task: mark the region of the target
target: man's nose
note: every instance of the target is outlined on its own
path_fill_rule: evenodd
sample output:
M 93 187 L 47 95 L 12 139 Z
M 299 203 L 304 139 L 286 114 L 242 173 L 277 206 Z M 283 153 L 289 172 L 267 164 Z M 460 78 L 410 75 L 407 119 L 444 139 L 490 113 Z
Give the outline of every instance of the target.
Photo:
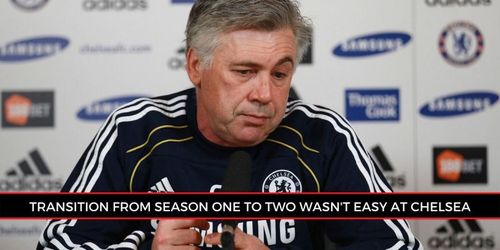
M 253 89 L 251 93 L 250 94 L 250 101 L 256 101 L 262 103 L 267 103 L 271 101 L 272 100 L 272 96 L 271 94 L 272 90 L 271 75 L 262 74 L 258 77 L 254 78 L 255 81 Z

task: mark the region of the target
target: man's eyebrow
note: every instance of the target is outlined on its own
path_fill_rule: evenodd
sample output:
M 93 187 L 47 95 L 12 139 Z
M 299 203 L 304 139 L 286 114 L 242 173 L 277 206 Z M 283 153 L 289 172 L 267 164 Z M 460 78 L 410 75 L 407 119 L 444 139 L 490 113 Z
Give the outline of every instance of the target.
M 256 63 L 249 61 L 243 61 L 241 62 L 231 63 L 230 66 L 241 66 L 254 68 L 256 67 L 260 67 L 260 65 Z
M 285 57 L 281 59 L 277 62 L 275 66 L 278 66 L 289 62 L 290 63 L 291 63 L 293 68 L 294 64 L 294 59 L 293 61 L 292 57 L 287 57 L 289 56 Z
M 259 64 L 251 61 L 243 61 L 241 62 L 231 63 L 230 66 L 241 66 L 254 68 L 258 68 L 263 67 Z M 289 62 L 290 63 L 294 66 L 294 60 L 290 57 L 287 56 L 279 60 L 275 65 L 276 66 L 278 66 Z

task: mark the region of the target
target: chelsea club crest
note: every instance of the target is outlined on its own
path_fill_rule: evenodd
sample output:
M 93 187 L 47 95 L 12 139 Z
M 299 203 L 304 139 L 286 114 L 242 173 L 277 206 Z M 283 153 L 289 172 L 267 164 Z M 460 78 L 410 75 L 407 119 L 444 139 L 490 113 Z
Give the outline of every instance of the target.
M 273 172 L 266 177 L 263 183 L 262 192 L 280 193 L 295 192 L 302 192 L 302 185 L 300 181 L 296 175 L 292 172 L 288 170 L 281 169 Z
M 439 49 L 443 57 L 451 64 L 462 66 L 470 64 L 479 58 L 484 49 L 484 40 L 483 36 L 478 28 L 472 24 L 467 22 L 460 21 L 451 24 L 444 29 L 441 34 L 439 40 Z

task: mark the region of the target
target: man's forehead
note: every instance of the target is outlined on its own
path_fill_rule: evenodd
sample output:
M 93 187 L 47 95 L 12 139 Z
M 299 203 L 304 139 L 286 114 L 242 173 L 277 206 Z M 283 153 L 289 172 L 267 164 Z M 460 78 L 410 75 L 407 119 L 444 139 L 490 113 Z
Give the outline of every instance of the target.
M 261 31 L 251 30 L 238 30 L 224 35 L 221 39 L 218 48 L 222 52 L 224 57 L 231 58 L 231 63 L 250 66 L 257 66 L 262 63 L 262 59 L 265 59 L 269 63 L 276 65 L 282 65 L 288 63 L 294 65 L 297 49 L 294 36 L 291 30 Z

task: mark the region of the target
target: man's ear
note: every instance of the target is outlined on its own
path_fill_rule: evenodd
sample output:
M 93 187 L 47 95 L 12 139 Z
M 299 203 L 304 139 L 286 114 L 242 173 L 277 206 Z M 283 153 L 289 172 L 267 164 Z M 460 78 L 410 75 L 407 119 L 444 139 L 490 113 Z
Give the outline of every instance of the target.
M 199 87 L 201 82 L 201 62 L 196 51 L 195 51 L 191 48 L 189 48 L 186 55 L 186 70 L 191 81 L 195 86 L 195 87 Z

